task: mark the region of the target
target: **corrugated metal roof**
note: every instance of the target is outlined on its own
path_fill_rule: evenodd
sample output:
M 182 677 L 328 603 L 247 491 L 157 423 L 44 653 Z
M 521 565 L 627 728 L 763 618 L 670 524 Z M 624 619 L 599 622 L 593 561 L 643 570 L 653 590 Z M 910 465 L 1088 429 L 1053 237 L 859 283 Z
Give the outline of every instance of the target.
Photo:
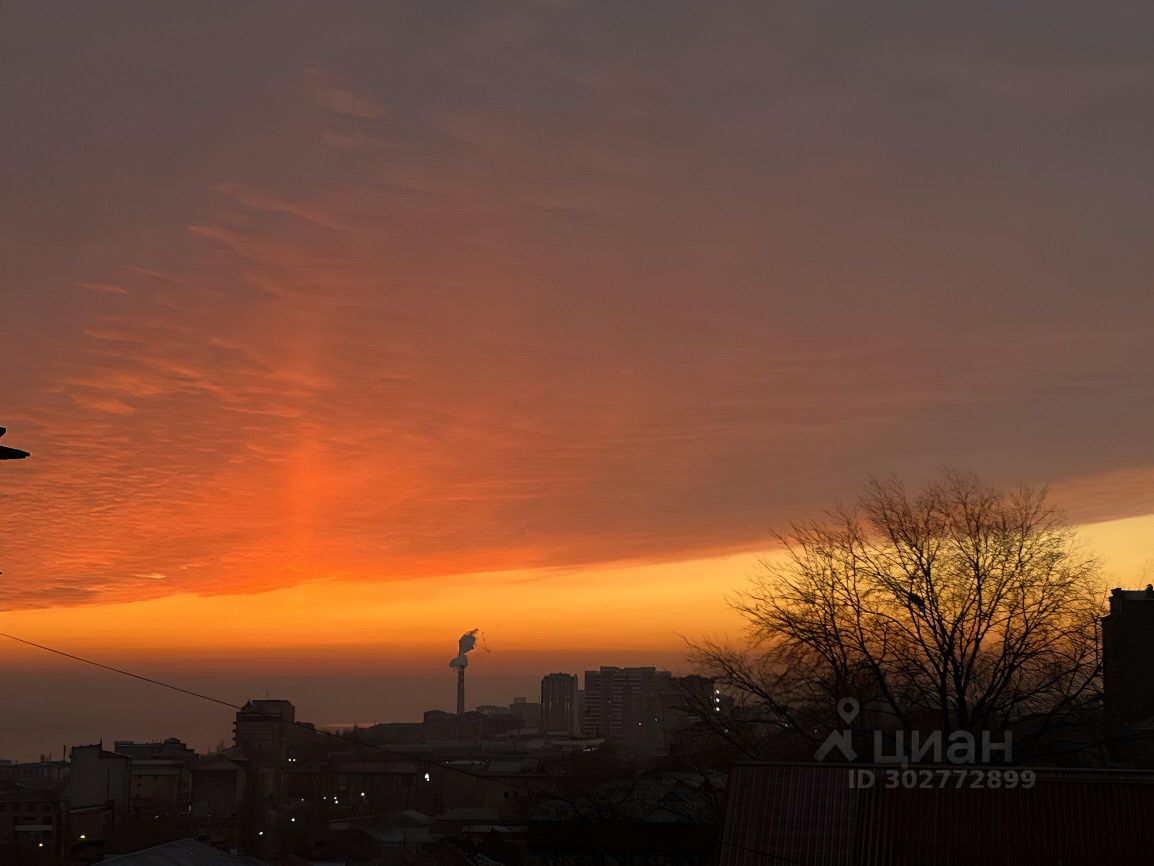
M 734 768 L 730 780 L 727 814 L 719 851 L 720 866 L 771 866 L 775 864 L 805 864 L 811 866 L 888 866 L 892 864 L 981 864 L 1013 866 L 1150 862 L 1154 848 L 1154 773 L 1127 771 L 1038 769 L 1033 788 L 957 788 L 951 783 L 943 787 L 885 787 L 883 773 L 895 766 L 792 764 L 742 764 Z M 849 772 L 860 768 L 877 772 L 877 785 L 867 789 L 850 787 Z M 916 767 L 916 771 L 960 768 Z

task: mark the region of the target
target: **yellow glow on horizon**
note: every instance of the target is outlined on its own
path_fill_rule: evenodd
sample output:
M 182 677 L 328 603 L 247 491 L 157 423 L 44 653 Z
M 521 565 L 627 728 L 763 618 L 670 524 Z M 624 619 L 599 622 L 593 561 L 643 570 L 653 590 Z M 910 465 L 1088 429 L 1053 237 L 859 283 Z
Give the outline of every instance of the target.
M 1103 577 L 1111 587 L 1118 586 L 1134 588 L 1154 580 L 1154 515 L 1146 515 L 1083 525 L 1078 527 L 1078 534 L 1103 561 Z
M 203 596 L 180 594 L 141 602 L 17 611 L 0 614 L 3 631 L 77 651 L 99 648 L 104 653 L 146 652 L 167 657 L 191 652 L 208 659 L 240 650 L 280 655 L 305 648 L 339 654 L 386 648 L 403 657 L 445 655 L 463 629 L 479 627 L 492 652 L 506 655 L 559 647 L 673 650 L 682 648 L 681 637 L 736 635 L 742 622 L 726 605 L 724 598 L 757 569 L 757 555 L 748 554 L 676 563 L 605 568 L 582 572 L 506 572 L 393 582 L 318 580 L 256 594 Z
M 34 641 L 111 660 L 144 653 L 157 658 L 214 661 L 247 653 L 285 661 L 308 656 L 354 660 L 371 656 L 407 664 L 422 660 L 438 666 L 442 655 L 446 661 L 458 633 L 479 626 L 490 665 L 505 667 L 515 664 L 518 654 L 556 649 L 607 649 L 677 652 L 683 649 L 682 636 L 740 639 L 744 622 L 724 602 L 756 572 L 761 554 L 751 553 L 671 563 L 606 567 L 577 572 L 499 572 L 421 580 L 381 582 L 326 579 L 260 593 L 204 596 L 180 594 L 139 602 L 0 612 L 0 629 Z M 1084 525 L 1077 530 L 1091 550 L 1103 558 L 1103 580 L 1111 586 L 1137 586 L 1154 579 L 1149 541 L 1154 535 L 1153 515 Z M 0 646 L 0 662 L 13 659 L 13 645 Z

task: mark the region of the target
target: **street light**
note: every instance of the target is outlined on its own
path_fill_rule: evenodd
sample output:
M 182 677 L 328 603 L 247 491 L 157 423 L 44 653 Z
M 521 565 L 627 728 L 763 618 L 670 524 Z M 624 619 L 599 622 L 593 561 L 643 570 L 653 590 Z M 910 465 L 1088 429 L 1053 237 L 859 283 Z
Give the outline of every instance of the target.
M 5 446 L 0 446 L 0 460 L 17 459 L 23 459 L 30 456 L 29 452 L 18 449 Z M 0 426 L 0 438 L 5 434 L 6 428 Z

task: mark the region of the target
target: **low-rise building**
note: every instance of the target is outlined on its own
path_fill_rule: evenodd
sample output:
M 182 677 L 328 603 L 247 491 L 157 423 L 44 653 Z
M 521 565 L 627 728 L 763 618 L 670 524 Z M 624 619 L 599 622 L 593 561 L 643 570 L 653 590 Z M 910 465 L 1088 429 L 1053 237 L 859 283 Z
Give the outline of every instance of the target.
M 526 697 L 515 697 L 508 709 L 510 714 L 518 720 L 520 732 L 537 732 L 541 731 L 542 715 L 542 705 L 537 702 L 529 702 Z
M 115 741 L 115 752 L 129 757 L 131 782 L 130 815 L 135 818 L 187 815 L 191 810 L 192 771 L 197 759 L 196 753 L 176 737 L 161 741 L 153 742 Z
M 88 841 L 109 839 L 113 830 L 128 821 L 131 798 L 131 758 L 106 750 L 99 744 L 72 747 L 70 751 L 70 768 L 67 791 L 70 833 L 75 839 L 84 836 Z
M 70 765 L 66 760 L 55 761 L 45 757 L 36 762 L 14 762 L 10 761 L 0 762 L 0 781 L 11 781 L 29 787 L 36 787 L 43 784 L 67 782 Z
M 246 790 L 246 770 L 242 761 L 218 756 L 202 760 L 192 771 L 191 801 L 192 823 L 198 837 L 203 838 L 220 847 L 237 848 L 240 843 L 241 817 L 243 813 Z
M 30 854 L 39 853 L 49 857 L 59 857 L 63 849 L 65 828 L 65 816 L 64 792 L 62 788 L 29 788 L 14 782 L 0 782 L 0 846 L 6 846 L 16 851 Z

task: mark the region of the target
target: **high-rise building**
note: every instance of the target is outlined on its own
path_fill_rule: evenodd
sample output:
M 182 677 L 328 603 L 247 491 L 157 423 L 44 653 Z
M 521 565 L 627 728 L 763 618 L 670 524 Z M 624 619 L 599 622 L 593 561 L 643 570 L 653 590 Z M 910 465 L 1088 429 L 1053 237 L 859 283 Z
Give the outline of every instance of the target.
M 597 671 L 586 671 L 585 676 L 585 710 L 581 734 L 637 746 L 660 745 L 664 743 L 663 726 L 664 707 L 673 688 L 673 677 L 669 671 L 659 671 L 654 667 L 638 667 L 624 668 L 603 666 Z
M 578 710 L 578 679 L 576 675 L 564 673 L 551 673 L 542 678 L 541 685 L 541 729 L 546 734 L 571 736 L 580 733 L 580 718 Z
M 295 721 L 295 707 L 289 700 L 249 700 L 241 710 L 236 713 L 234 727 L 234 741 L 243 758 L 279 765 L 287 761 L 291 734 Z
M 1148 732 L 1150 721 L 1154 716 L 1154 622 L 1154 585 L 1149 585 L 1143 590 L 1125 590 L 1117 588 L 1111 592 L 1109 614 L 1102 619 L 1103 715 L 1111 734 L 1110 753 L 1116 761 L 1145 767 L 1154 766 L 1154 745 L 1148 737 L 1135 734 Z
M 712 680 L 701 676 L 674 677 L 670 671 L 660 671 L 653 667 L 620 668 L 602 666 L 599 671 L 586 671 L 581 731 L 584 736 L 599 737 L 633 747 L 670 748 L 693 726 L 695 717 L 720 705 Z
M 1103 679 L 1103 711 L 1107 720 L 1127 724 L 1142 723 L 1154 716 L 1154 586 L 1149 585 L 1143 590 L 1124 590 L 1117 588 L 1111 592 L 1109 613 L 1102 621 Z

